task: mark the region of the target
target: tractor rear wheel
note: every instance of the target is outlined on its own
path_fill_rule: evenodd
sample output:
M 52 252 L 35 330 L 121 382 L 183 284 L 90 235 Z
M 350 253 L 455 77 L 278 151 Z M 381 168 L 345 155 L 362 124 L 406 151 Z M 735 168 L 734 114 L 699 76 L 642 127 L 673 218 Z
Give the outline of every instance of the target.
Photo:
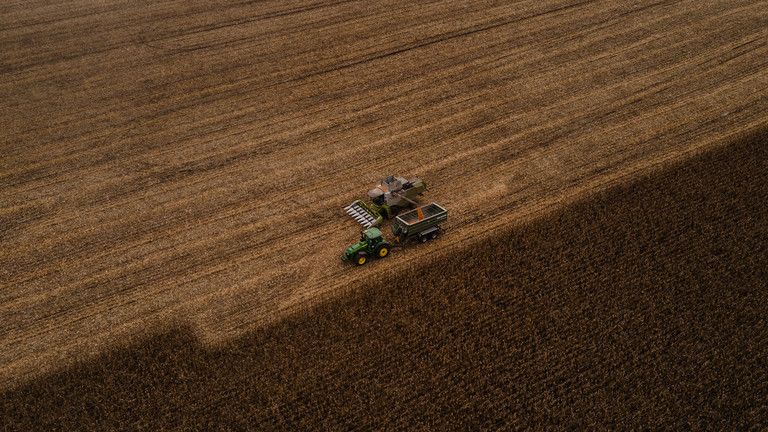
M 376 253 L 379 258 L 383 258 L 387 256 L 389 253 L 390 249 L 390 245 L 387 243 L 382 243 L 378 247 L 377 246 Z
M 363 253 L 358 253 L 358 254 L 356 257 L 356 263 L 359 267 L 360 266 L 364 265 L 367 261 L 367 254 Z

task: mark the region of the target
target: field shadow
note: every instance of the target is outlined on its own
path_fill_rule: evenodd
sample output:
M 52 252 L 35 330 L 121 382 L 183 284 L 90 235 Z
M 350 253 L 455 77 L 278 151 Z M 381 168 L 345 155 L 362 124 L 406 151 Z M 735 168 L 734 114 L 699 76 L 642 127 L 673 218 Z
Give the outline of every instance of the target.
M 374 428 L 480 429 L 531 426 L 626 428 L 640 427 L 740 429 L 768 423 L 768 290 L 768 135 L 762 132 L 604 192 L 524 226 L 511 229 L 479 247 L 410 269 L 395 279 L 362 287 L 347 297 L 335 299 L 214 350 L 201 347 L 190 330 L 182 327 L 7 391 L 1 398 L 3 430 L 333 429 Z

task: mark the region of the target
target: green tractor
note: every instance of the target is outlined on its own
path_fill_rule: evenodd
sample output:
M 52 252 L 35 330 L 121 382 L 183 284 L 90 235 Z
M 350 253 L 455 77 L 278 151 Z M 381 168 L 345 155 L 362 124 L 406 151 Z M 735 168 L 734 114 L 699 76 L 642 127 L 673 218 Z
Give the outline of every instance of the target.
M 347 261 L 352 261 L 358 265 L 363 265 L 368 261 L 370 257 L 383 258 L 389 254 L 391 246 L 384 238 L 380 230 L 374 226 L 363 230 L 360 241 L 347 248 L 342 256 L 342 260 Z

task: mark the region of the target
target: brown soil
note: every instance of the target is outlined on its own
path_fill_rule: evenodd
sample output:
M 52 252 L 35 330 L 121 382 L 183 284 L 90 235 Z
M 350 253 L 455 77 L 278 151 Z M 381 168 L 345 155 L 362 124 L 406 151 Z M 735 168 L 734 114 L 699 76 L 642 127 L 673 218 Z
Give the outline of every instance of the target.
M 464 249 L 471 242 L 490 238 L 591 193 L 724 143 L 768 122 L 768 10 L 764 2 L 680 1 L 493 1 L 323 1 L 297 0 L 289 2 L 127 1 L 51 3 L 37 0 L 0 5 L 0 266 L 0 389 L 8 389 L 104 352 L 114 345 L 182 322 L 207 348 L 220 345 L 374 280 L 384 280 Z M 340 209 L 390 173 L 423 176 L 431 186 L 430 197 L 451 209 L 451 219 L 440 247 L 412 248 L 362 270 L 341 265 L 338 253 L 357 237 L 357 227 Z
M 1 407 L 10 430 L 132 429 L 316 429 L 425 428 L 435 430 L 538 426 L 621 429 L 641 428 L 739 430 L 768 425 L 768 295 L 765 284 L 768 274 L 768 134 L 763 134 L 607 191 L 518 228 L 497 233 L 494 239 L 459 253 L 412 267 L 397 278 L 380 280 L 241 339 L 222 349 L 204 349 L 188 329 L 177 329 L 3 394 Z

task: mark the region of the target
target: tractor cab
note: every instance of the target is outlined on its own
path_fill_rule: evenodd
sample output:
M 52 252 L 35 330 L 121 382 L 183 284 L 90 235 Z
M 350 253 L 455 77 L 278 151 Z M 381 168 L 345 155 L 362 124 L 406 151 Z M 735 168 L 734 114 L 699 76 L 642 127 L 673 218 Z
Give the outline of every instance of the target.
M 367 242 L 371 245 L 375 245 L 382 241 L 383 237 L 381 231 L 375 227 L 371 227 L 361 232 L 361 242 Z

